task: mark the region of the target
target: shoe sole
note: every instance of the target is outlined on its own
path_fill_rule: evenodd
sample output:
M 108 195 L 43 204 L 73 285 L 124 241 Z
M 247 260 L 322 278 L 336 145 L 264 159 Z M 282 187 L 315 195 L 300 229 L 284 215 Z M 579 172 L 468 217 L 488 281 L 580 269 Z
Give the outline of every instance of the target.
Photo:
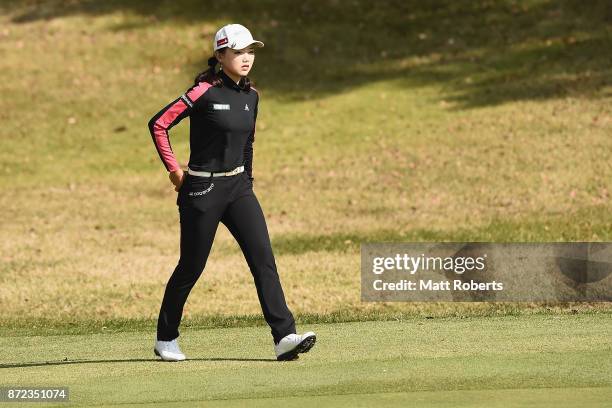
M 166 359 L 165 359 L 162 357 L 161 356 L 159 352 L 158 352 L 156 348 L 154 348 L 154 352 L 156 356 L 158 356 L 164 361 L 169 361 L 173 362 L 178 361 L 185 361 L 183 360 Z
M 299 358 L 298 353 L 307 353 L 314 345 L 316 341 L 316 335 L 313 335 L 306 338 L 301 342 L 293 349 L 278 356 L 277 359 L 279 361 L 291 361 Z

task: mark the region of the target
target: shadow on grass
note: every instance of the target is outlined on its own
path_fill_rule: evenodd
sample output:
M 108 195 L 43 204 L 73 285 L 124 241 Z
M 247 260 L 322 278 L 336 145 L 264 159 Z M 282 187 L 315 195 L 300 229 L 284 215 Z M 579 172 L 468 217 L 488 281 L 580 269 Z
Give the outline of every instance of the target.
M 180 363 L 184 364 L 189 361 L 225 361 L 256 362 L 273 362 L 278 363 L 277 359 L 253 358 L 190 358 L 182 362 L 170 362 L 157 359 L 117 359 L 95 360 L 87 360 L 83 359 L 54 361 L 34 362 L 0 364 L 0 369 L 29 367 L 50 366 L 74 364 L 108 363 L 120 363 L 143 362 L 151 363 L 152 362 L 168 364 L 166 363 Z
M 382 229 L 360 232 L 341 232 L 324 235 L 286 234 L 272 238 L 273 248 L 276 254 L 301 254 L 310 251 L 324 251 L 351 252 L 360 251 L 360 243 L 375 242 L 529 242 L 589 241 L 606 242 L 612 240 L 612 227 L 607 206 L 583 207 L 572 214 L 543 214 L 535 213 L 516 218 L 499 218 L 491 220 L 488 224 L 473 227 L 462 226 L 449 230 L 409 229 L 402 231 L 399 225 L 397 229 Z
M 607 96 L 605 88 L 612 84 L 612 69 L 609 63 L 609 51 L 612 47 L 612 36 L 609 29 L 612 18 L 612 2 L 605 0 L 591 0 L 586 8 L 580 0 L 538 0 L 462 1 L 442 0 L 434 2 L 391 0 L 376 2 L 361 0 L 346 1 L 316 0 L 297 3 L 267 0 L 255 2 L 228 1 L 220 3 L 191 0 L 164 1 L 160 0 L 109 1 L 79 0 L 70 1 L 46 0 L 31 2 L 9 0 L 0 5 L 1 12 L 9 13 L 12 23 L 22 24 L 74 15 L 97 16 L 120 12 L 128 16 L 110 29 L 116 31 L 135 31 L 155 25 L 181 26 L 189 23 L 202 28 L 202 41 L 212 41 L 215 32 L 223 24 L 239 22 L 250 28 L 256 38 L 267 44 L 260 52 L 252 76 L 255 83 L 267 92 L 274 92 L 279 99 L 298 100 L 322 97 L 379 81 L 395 81 L 403 89 L 434 85 L 443 88 L 439 101 L 448 103 L 449 109 L 462 109 L 500 104 L 509 101 L 546 99 L 568 95 L 594 97 Z M 206 66 L 207 55 L 193 65 L 189 81 Z

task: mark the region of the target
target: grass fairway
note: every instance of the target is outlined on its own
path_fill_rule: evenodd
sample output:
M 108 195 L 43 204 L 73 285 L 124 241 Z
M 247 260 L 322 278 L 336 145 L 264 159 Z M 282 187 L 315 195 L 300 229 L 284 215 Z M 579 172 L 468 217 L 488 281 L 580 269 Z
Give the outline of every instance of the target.
M 579 0 L 369 1 L 365 0 L 288 2 L 276 0 L 205 2 L 190 0 L 0 0 L 0 145 L 0 348 L 0 385 L 68 386 L 74 406 L 322 406 L 525 406 L 578 407 L 602 406 L 611 400 L 611 302 L 573 304 L 360 302 L 360 244 L 370 242 L 525 242 L 612 241 L 612 66 L 610 62 L 612 9 L 610 0 Z M 175 364 L 159 362 L 152 352 L 156 320 L 166 284 L 179 259 L 179 220 L 174 190 L 152 142 L 146 123 L 156 112 L 187 89 L 206 66 L 216 29 L 230 22 L 245 24 L 264 43 L 250 76 L 261 95 L 253 167 L 256 194 L 262 204 L 287 302 L 299 321 L 298 329 L 314 329 L 320 338 L 313 351 L 295 362 L 277 363 L 249 268 L 236 241 L 224 226 L 219 228 L 206 268 L 185 305 L 181 344 L 190 361 Z M 169 131 L 173 149 L 185 170 L 189 156 L 189 119 Z
M 327 314 L 346 309 L 361 311 L 396 309 L 411 314 L 415 304 L 367 305 L 359 301 L 359 243 L 387 241 L 476 241 L 493 242 L 612 241 L 612 158 L 612 69 L 608 61 L 612 43 L 607 0 L 588 2 L 543 0 L 515 1 L 433 2 L 309 1 L 297 6 L 291 2 L 264 0 L 249 3 L 229 1 L 201 6 L 190 0 L 163 1 L 7 0 L 0 2 L 1 135 L 0 176 L 2 219 L 0 223 L 0 318 L 71 320 L 155 318 L 169 277 L 179 258 L 179 225 L 175 193 L 154 147 L 146 124 L 153 114 L 193 83 L 193 77 L 205 67 L 216 29 L 228 22 L 242 22 L 267 44 L 258 54 L 251 76 L 261 94 L 253 167 L 256 194 L 262 203 L 287 301 L 295 313 Z M 261 313 L 253 282 L 241 250 L 227 229 L 221 225 L 201 280 L 191 293 L 185 317 Z M 186 119 L 170 131 L 175 154 L 184 168 L 189 157 L 189 123 Z
M 506 407 L 510 406 L 593 407 L 604 406 L 612 397 L 612 357 L 610 315 L 605 313 L 552 316 L 541 315 L 470 318 L 412 319 L 397 321 L 376 321 L 302 325 L 317 332 L 318 344 L 296 362 L 275 362 L 267 326 L 208 329 L 182 329 L 181 345 L 190 360 L 177 363 L 160 362 L 152 354 L 153 330 L 62 336 L 8 336 L 0 339 L 0 347 L 14 351 L 0 363 L 1 385 L 20 384 L 69 386 L 72 405 L 193 406 L 196 401 L 206 406 L 302 406 L 314 403 L 321 406 L 405 406 L 446 407 L 469 406 Z

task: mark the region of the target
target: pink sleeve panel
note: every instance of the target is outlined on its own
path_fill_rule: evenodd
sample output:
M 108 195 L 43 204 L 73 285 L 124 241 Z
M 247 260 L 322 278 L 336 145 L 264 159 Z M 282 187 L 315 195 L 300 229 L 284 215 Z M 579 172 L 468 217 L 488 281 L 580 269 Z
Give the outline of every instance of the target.
M 186 117 L 193 105 L 212 85 L 205 82 L 200 82 L 199 84 L 192 87 L 184 94 L 159 112 L 150 122 L 150 130 L 152 134 L 155 145 L 160 157 L 166 168 L 170 172 L 180 169 L 180 166 L 171 146 L 169 138 L 168 130 L 179 122 L 182 118 Z
M 190 100 L 195 103 L 199 97 L 205 93 L 212 85 L 210 83 L 204 82 L 200 82 L 198 85 L 191 88 L 186 93 Z
M 154 139 L 157 149 L 168 171 L 171 172 L 180 169 L 180 167 L 171 147 L 168 134 L 168 130 L 179 115 L 189 107 L 181 100 L 179 100 L 169 107 L 155 122 L 153 127 Z

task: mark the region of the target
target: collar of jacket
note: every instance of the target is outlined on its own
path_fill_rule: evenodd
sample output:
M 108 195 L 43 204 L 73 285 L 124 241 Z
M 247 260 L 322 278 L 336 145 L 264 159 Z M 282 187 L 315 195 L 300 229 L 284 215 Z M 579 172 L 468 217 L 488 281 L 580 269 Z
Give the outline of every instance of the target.
M 239 85 L 222 70 L 219 71 L 220 76 L 224 83 L 224 85 L 228 86 L 238 91 L 245 90 Z M 240 84 L 241 82 L 242 84 L 243 80 L 241 77 Z

